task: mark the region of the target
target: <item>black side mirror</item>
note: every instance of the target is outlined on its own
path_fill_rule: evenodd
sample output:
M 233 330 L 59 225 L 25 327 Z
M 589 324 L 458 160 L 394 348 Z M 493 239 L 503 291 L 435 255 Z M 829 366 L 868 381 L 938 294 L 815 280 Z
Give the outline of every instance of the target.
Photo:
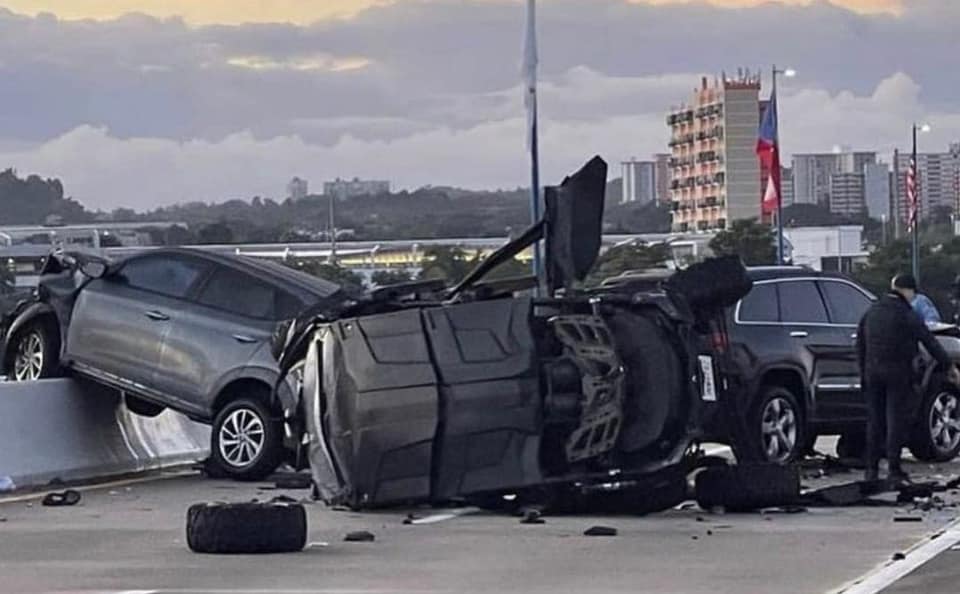
M 98 261 L 88 261 L 81 265 L 80 270 L 84 275 L 92 279 L 98 279 L 103 277 L 107 271 L 107 267 L 105 263 Z

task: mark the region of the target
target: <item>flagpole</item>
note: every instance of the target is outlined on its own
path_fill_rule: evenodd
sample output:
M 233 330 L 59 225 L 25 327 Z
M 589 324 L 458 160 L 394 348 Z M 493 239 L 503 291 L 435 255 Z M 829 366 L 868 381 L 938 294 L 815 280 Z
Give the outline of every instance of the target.
M 528 141 L 530 153 L 531 177 L 530 200 L 531 224 L 537 224 L 540 219 L 540 186 L 538 132 L 537 76 L 538 55 L 536 33 L 536 0 L 527 0 L 527 23 L 523 65 L 523 75 L 525 83 L 525 100 L 528 122 Z M 538 281 L 536 291 L 539 295 L 542 269 L 540 241 L 533 244 L 533 273 Z
M 776 222 L 777 224 L 777 257 L 778 265 L 784 266 L 784 242 L 783 231 L 782 208 L 782 191 L 780 187 L 776 187 L 777 197 Z M 772 96 L 776 99 L 777 83 L 777 77 L 778 71 L 775 64 L 772 68 Z M 778 110 L 775 114 L 775 136 L 774 141 L 778 151 L 780 146 L 779 141 L 779 133 Z M 774 180 L 778 180 L 780 171 L 778 171 Z M 775 175 L 772 171 L 768 175 Z
M 912 156 L 911 167 L 913 168 L 914 182 L 914 199 L 912 207 L 914 213 L 912 219 L 912 273 L 918 285 L 920 281 L 919 266 L 919 238 L 920 198 L 918 181 L 917 146 L 917 126 L 914 122 L 912 129 Z

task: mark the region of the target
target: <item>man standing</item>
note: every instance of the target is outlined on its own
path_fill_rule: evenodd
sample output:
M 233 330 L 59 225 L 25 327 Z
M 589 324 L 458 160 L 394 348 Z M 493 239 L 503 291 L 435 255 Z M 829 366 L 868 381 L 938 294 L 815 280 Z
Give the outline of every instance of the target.
M 943 348 L 911 306 L 918 285 L 912 276 L 904 274 L 893 278 L 891 291 L 876 301 L 865 314 L 859 325 L 857 337 L 857 350 L 864 392 L 868 407 L 866 480 L 877 480 L 880 455 L 885 436 L 890 481 L 902 482 L 909 479 L 901 466 L 901 451 L 911 424 L 917 398 L 913 388 L 914 374 L 914 362 L 919 353 L 918 343 L 922 343 L 942 369 L 946 370 L 950 381 L 956 383 L 960 380 L 960 373 Z
M 915 291 L 915 295 L 911 304 L 913 309 L 926 324 L 936 324 L 941 322 L 939 311 L 931 299 L 919 291 Z

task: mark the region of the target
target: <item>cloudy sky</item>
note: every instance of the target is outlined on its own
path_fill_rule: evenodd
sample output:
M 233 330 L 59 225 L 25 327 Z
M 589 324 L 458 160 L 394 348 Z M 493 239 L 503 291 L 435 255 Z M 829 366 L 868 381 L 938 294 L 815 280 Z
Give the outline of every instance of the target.
M 339 176 L 387 178 L 403 189 L 429 184 L 481 188 L 514 187 L 527 182 L 523 106 L 519 80 L 524 10 L 519 0 L 0 0 L 0 166 L 62 178 L 69 193 L 92 208 L 149 207 L 183 201 L 283 196 L 285 183 L 295 174 L 310 180 L 317 191 L 323 180 Z M 785 152 L 828 151 L 837 144 L 889 153 L 907 142 L 911 120 L 931 121 L 935 130 L 923 138 L 925 148 L 943 150 L 960 136 L 960 79 L 956 64 L 960 3 L 953 0 L 856 0 L 763 2 L 752 0 L 540 0 L 542 156 L 545 182 L 555 182 L 596 152 L 612 163 L 664 150 L 668 134 L 663 118 L 670 106 L 687 98 L 700 77 L 743 66 L 767 70 L 772 62 L 796 68 L 799 74 L 781 89 L 781 134 Z

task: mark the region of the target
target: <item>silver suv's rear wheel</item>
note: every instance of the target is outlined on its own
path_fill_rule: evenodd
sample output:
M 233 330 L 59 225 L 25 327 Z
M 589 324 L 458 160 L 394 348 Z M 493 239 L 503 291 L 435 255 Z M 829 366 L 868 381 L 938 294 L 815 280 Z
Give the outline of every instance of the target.
M 240 398 L 229 403 L 219 412 L 214 422 L 211 437 L 211 458 L 218 468 L 226 476 L 240 480 L 259 480 L 265 478 L 276 469 L 283 457 L 282 425 L 259 398 Z

